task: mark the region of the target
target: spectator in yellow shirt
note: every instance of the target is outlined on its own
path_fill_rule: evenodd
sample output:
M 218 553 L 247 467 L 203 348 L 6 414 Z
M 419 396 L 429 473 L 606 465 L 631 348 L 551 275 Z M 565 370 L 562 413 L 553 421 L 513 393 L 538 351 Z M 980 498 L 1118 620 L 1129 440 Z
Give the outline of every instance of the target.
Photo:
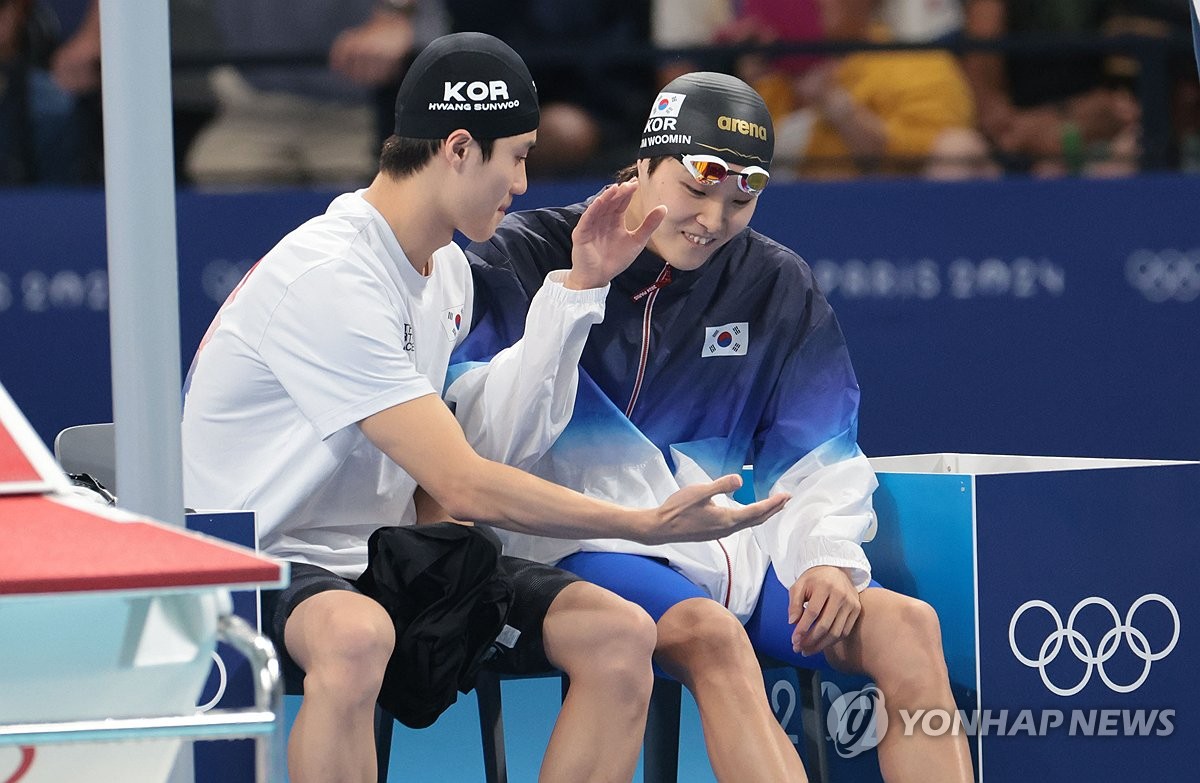
M 822 62 L 799 77 L 793 87 L 799 111 L 783 122 L 788 131 L 780 130 L 780 144 L 792 143 L 779 152 L 793 159 L 799 175 L 814 178 L 841 178 L 864 174 L 918 174 L 947 157 L 965 165 L 954 176 L 964 176 L 990 169 L 983 138 L 975 130 L 975 111 L 971 89 L 955 57 L 942 51 L 865 51 Z M 833 40 L 887 42 L 891 33 L 876 17 L 881 0 L 818 0 L 826 39 Z

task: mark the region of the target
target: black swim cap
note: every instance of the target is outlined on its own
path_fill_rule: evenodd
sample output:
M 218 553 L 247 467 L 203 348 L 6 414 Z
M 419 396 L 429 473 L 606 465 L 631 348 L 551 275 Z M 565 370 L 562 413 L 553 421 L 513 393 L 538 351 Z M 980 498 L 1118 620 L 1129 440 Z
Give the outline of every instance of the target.
M 406 73 L 397 95 L 395 134 L 401 137 L 423 139 L 443 139 L 456 129 L 465 129 L 478 139 L 498 139 L 527 133 L 538 128 L 539 114 L 536 87 L 525 63 L 513 49 L 499 39 L 483 33 L 467 32 L 443 36 L 435 40 L 418 55 Z
M 761 96 L 745 82 L 730 75 L 713 72 L 693 72 L 676 78 L 664 87 L 655 100 L 642 135 L 638 157 L 645 158 L 683 154 L 712 154 L 738 165 L 768 167 L 773 154 L 774 134 L 771 117 Z

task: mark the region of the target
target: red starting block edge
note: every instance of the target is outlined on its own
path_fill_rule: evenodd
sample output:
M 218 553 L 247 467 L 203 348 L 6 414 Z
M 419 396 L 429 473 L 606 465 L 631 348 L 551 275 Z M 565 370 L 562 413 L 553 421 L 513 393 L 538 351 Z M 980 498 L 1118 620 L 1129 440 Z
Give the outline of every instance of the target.
M 70 495 L 71 483 L 0 383 L 0 542 L 0 601 L 28 609 L 27 600 L 89 600 L 85 594 L 150 596 L 155 593 L 214 592 L 228 599 L 227 588 L 279 587 L 287 583 L 287 565 L 239 546 Z M 86 767 L 96 773 L 100 758 L 71 756 L 75 742 L 92 742 L 235 738 L 255 738 L 255 779 L 261 783 L 275 779 L 284 766 L 282 687 L 278 658 L 272 645 L 239 617 L 223 613 L 216 620 L 218 638 L 234 646 L 250 660 L 255 674 L 254 708 L 168 716 L 43 721 L 30 723 L 0 722 L 0 748 L 14 748 L 16 768 L 0 770 L 8 783 L 26 779 L 58 783 L 69 768 L 71 778 Z M 175 753 L 170 744 L 157 755 L 150 753 L 151 744 L 143 744 L 137 758 L 145 760 L 147 768 L 169 762 Z M 55 746 L 53 752 L 41 753 L 44 745 Z
M 67 492 L 70 485 L 64 473 L 0 382 L 0 495 L 27 493 Z

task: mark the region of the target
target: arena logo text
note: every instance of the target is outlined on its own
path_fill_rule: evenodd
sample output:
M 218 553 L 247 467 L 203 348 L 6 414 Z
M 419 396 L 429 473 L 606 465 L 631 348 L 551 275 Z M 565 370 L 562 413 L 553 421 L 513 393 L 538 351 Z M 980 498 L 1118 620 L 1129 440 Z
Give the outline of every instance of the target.
M 742 119 L 723 115 L 718 117 L 717 122 L 717 127 L 722 130 L 733 132 L 754 137 L 765 141 L 769 137 L 765 126 Z

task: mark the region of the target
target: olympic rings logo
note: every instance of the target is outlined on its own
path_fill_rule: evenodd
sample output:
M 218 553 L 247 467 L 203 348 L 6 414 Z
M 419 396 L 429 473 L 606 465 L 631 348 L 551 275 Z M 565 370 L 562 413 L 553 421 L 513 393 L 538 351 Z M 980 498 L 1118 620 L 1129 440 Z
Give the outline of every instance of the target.
M 1200 296 L 1200 247 L 1186 253 L 1177 249 L 1168 249 L 1158 252 L 1143 249 L 1133 252 L 1126 261 L 1125 270 L 1127 281 L 1151 302 L 1160 303 L 1173 299 L 1182 302 L 1190 302 Z
M 1012 652 L 1021 663 L 1031 668 L 1037 668 L 1044 684 L 1051 692 L 1061 696 L 1071 696 L 1080 692 L 1088 683 L 1094 670 L 1111 690 L 1118 693 L 1129 693 L 1140 687 L 1148 677 L 1152 663 L 1169 655 L 1177 644 L 1180 632 L 1179 612 L 1169 599 L 1159 594 L 1147 594 L 1135 601 L 1130 607 L 1123 620 L 1112 603 L 1098 597 L 1089 597 L 1082 600 L 1073 608 L 1064 626 L 1057 610 L 1045 601 L 1036 599 L 1028 601 L 1018 608 L 1010 621 L 1008 635 Z M 1132 624 L 1138 608 L 1151 601 L 1155 601 L 1166 607 L 1172 616 L 1174 631 L 1169 643 L 1159 651 L 1153 653 L 1146 635 Z M 1037 658 L 1026 657 L 1018 648 L 1015 633 L 1018 621 L 1027 611 L 1034 608 L 1044 609 L 1054 621 L 1055 628 L 1040 646 Z M 1087 666 L 1082 679 L 1072 687 L 1062 688 L 1052 683 L 1047 673 L 1047 665 L 1055 660 L 1062 649 L 1065 638 L 1072 653 Z M 1091 605 L 1098 605 L 1107 609 L 1112 618 L 1114 627 L 1104 634 L 1095 649 L 1087 638 L 1073 627 L 1081 609 Z M 1127 641 L 1129 648 L 1144 664 L 1141 673 L 1131 684 L 1117 684 L 1110 679 L 1105 669 L 1105 663 L 1115 655 L 1123 639 Z

